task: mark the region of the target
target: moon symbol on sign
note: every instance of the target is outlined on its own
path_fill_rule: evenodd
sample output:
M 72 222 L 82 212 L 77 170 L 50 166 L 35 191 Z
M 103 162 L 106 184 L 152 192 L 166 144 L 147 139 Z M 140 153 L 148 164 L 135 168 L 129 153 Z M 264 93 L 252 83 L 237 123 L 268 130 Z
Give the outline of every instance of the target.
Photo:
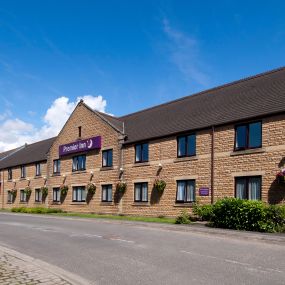
M 87 140 L 87 148 L 90 149 L 92 147 L 93 143 L 92 139 L 91 138 L 88 142 Z

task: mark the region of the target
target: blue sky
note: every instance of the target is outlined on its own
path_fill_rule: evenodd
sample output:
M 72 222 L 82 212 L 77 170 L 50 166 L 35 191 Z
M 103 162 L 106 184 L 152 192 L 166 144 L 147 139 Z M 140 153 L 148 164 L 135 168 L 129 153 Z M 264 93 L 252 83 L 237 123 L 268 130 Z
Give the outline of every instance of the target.
M 184 96 L 228 82 L 282 66 L 285 61 L 285 32 L 284 1 L 166 1 L 153 0 L 81 1 L 16 1 L 11 0 L 0 3 L 0 96 L 1 100 L 0 121 L 0 151 L 21 144 L 25 141 L 29 142 L 51 136 L 56 134 L 74 107 L 79 97 L 85 98 L 92 107 L 119 116 Z

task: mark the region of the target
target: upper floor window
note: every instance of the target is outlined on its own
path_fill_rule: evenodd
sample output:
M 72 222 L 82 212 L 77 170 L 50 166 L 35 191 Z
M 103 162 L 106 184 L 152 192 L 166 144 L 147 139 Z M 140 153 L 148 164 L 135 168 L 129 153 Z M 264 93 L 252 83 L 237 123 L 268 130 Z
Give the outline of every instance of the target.
M 40 176 L 41 174 L 41 164 L 40 163 L 36 163 L 36 176 Z
M 53 173 L 60 173 L 60 159 L 55 159 L 57 160 L 53 160 Z
M 260 200 L 261 198 L 261 176 L 250 176 L 248 177 L 236 177 L 235 180 L 235 197 L 241 199 L 256 200 Z
M 107 150 L 102 151 L 102 166 L 105 167 L 111 167 L 113 164 L 113 150 L 111 149 Z
M 180 136 L 177 139 L 177 156 L 180 157 L 194 156 L 196 153 L 196 135 L 194 134 L 190 134 L 192 135 Z
M 135 188 L 134 195 L 134 201 L 137 202 L 147 202 L 148 200 L 148 183 L 146 182 L 142 182 L 144 183 L 135 183 L 134 188 Z
M 80 155 L 78 156 L 74 156 L 73 159 L 72 167 L 72 171 L 78 171 L 85 170 L 86 168 L 86 155 Z
M 112 185 L 102 185 L 102 202 L 112 202 Z
M 82 132 L 82 128 L 80 125 L 78 128 L 78 137 L 81 138 Z
M 86 193 L 85 188 L 84 186 L 75 186 L 77 187 L 73 187 L 73 196 L 72 201 L 75 202 L 85 202 L 86 197 Z
M 148 143 L 145 143 L 141 144 L 137 144 L 135 147 L 135 160 L 136 164 L 138 162 L 147 162 L 149 159 L 148 154 L 149 150 L 148 152 L 148 145 L 149 147 Z
M 258 148 L 262 146 L 262 124 L 260 121 L 258 122 L 251 123 L 239 125 L 235 127 L 235 150 L 242 150 L 254 148 Z
M 179 203 L 195 202 L 195 180 L 179 180 L 181 181 L 177 181 L 177 187 L 176 202 Z
M 21 178 L 25 178 L 26 176 L 26 168 L 23 164 L 21 167 Z
M 8 168 L 8 180 L 12 180 L 12 168 Z

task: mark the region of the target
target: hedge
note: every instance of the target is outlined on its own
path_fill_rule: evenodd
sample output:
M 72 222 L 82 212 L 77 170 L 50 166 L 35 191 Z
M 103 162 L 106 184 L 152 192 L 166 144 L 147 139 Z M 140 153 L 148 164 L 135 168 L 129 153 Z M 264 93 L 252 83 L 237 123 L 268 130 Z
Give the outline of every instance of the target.
M 260 201 L 243 200 L 234 198 L 225 198 L 218 201 L 212 205 L 195 205 L 193 209 L 193 214 L 201 220 L 205 221 L 209 221 L 211 226 L 222 228 L 251 231 L 270 232 L 285 232 L 285 205 L 268 205 Z
M 59 213 L 64 212 L 60 209 L 56 209 L 39 207 L 30 208 L 24 207 L 15 207 L 10 210 L 13 212 L 27 213 L 40 214 L 46 214 L 55 213 Z

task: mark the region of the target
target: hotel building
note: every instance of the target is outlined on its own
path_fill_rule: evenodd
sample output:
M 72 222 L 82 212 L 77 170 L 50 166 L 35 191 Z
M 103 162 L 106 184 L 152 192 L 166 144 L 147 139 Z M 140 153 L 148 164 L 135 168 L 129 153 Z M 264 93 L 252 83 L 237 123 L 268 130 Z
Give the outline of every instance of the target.
M 82 101 L 79 102 L 57 137 L 27 145 L 0 154 L 1 192 L 2 209 L 21 206 L 34 207 L 39 206 L 61 208 L 66 211 L 155 216 L 176 216 L 184 209 L 191 210 L 194 203 L 206 204 L 214 202 L 223 197 L 236 197 L 244 199 L 260 200 L 272 204 L 285 203 L 285 183 L 276 179 L 276 173 L 285 167 L 285 67 L 244 79 L 121 117 L 115 117 L 93 110 Z M 158 179 L 167 182 L 164 191 L 160 192 L 153 185 Z M 126 191 L 122 193 L 118 191 L 117 184 L 126 185 Z M 96 186 L 95 193 L 88 192 L 91 184 Z

